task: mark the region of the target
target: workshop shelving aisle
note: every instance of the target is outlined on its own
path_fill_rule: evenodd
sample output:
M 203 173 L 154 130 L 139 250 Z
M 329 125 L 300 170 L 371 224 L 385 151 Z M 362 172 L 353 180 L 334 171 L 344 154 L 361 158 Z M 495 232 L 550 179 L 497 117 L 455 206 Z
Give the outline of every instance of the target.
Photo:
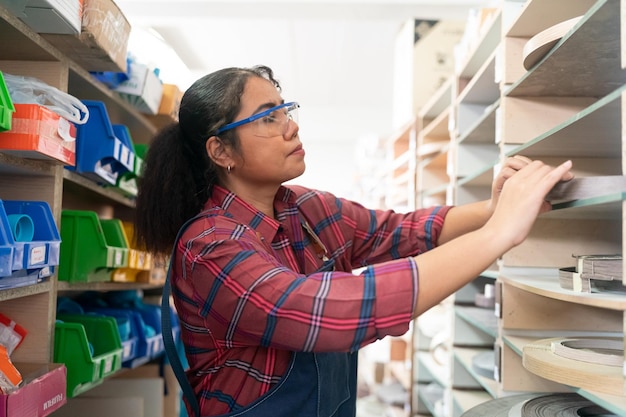
M 62 53 L 43 37 L 35 32 L 4 7 L 0 5 L 0 38 L 4 42 L 0 60 L 0 72 L 37 78 L 48 84 L 81 99 L 98 100 L 104 104 L 113 123 L 126 126 L 135 144 L 147 144 L 157 130 L 148 118 L 124 101 L 72 59 Z M 92 211 L 101 219 L 114 219 L 125 222 L 132 221 L 134 206 L 133 197 L 110 186 L 104 186 L 82 175 L 64 168 L 63 163 L 49 159 L 30 159 L 0 151 L 0 200 L 42 201 L 48 204 L 56 227 L 60 231 L 61 213 L 66 210 Z M 32 372 L 53 362 L 55 356 L 54 347 L 55 324 L 57 317 L 57 297 L 65 296 L 70 297 L 86 291 L 107 292 L 121 290 L 158 290 L 163 282 L 151 278 L 162 277 L 163 260 L 156 260 L 153 266 L 154 274 L 147 271 L 149 278 L 141 281 L 127 282 L 115 282 L 108 280 L 101 282 L 60 282 L 55 271 L 35 284 L 0 290 L 0 312 L 27 329 L 28 333 L 22 344 L 13 353 L 10 359 L 22 369 Z M 50 400 L 56 407 L 49 407 L 46 416 L 66 403 L 65 378 L 62 386 L 57 378 L 51 383 L 60 388 L 59 398 Z M 49 372 L 54 375 L 56 366 L 48 365 Z M 121 236 L 125 233 L 119 230 Z

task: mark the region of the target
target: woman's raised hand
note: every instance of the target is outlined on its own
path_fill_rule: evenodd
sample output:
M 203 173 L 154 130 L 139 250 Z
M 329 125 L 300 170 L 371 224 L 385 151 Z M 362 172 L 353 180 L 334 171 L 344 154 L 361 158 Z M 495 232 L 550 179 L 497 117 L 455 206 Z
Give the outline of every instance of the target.
M 533 161 L 525 157 L 516 156 L 507 159 L 505 165 L 494 182 L 492 190 L 492 203 L 493 214 L 485 226 L 489 228 L 494 228 L 502 238 L 506 239 L 511 247 L 518 245 L 525 239 L 538 215 L 551 209 L 550 203 L 545 200 L 546 195 L 558 182 L 572 179 L 573 175 L 570 170 L 573 163 L 568 160 L 555 168 L 537 160 Z

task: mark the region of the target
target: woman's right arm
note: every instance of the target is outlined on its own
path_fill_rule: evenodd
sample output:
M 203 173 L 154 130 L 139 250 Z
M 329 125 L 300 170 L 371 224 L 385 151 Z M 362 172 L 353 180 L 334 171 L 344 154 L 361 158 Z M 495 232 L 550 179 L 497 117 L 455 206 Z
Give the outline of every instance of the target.
M 460 236 L 442 245 L 415 257 L 419 273 L 419 287 L 414 315 L 415 317 L 437 304 L 479 275 L 499 257 L 512 248 L 518 245 L 526 238 L 539 214 L 550 210 L 551 206 L 545 199 L 546 194 L 568 173 L 572 165 L 570 160 L 555 168 L 549 166 L 539 161 L 534 161 L 518 171 L 505 182 L 494 213 L 483 227 Z

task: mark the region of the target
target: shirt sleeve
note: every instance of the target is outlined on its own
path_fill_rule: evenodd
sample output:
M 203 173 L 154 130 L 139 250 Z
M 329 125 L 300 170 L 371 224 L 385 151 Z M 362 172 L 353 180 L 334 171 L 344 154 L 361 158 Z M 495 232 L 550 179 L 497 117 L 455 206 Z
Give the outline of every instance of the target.
M 413 310 L 417 291 L 418 274 L 415 262 L 410 258 L 395 260 L 367 268 L 358 276 L 342 271 L 316 273 L 305 276 L 282 265 L 251 229 L 233 224 L 221 224 L 207 218 L 196 223 L 185 234 L 177 246 L 175 285 L 179 302 L 177 308 L 186 325 L 211 331 L 194 333 L 194 337 L 207 339 L 193 344 L 229 348 L 259 346 L 300 351 L 356 351 L 360 347 L 388 335 L 401 335 L 407 331 Z M 233 222 L 228 219 L 221 219 L 222 223 Z
M 452 206 L 435 206 L 404 213 L 399 213 L 392 210 L 371 210 L 354 201 L 338 198 L 331 194 L 318 192 L 326 213 L 323 221 L 316 224 L 316 229 L 324 242 L 331 242 L 331 246 L 350 248 L 344 252 L 349 254 L 350 258 L 349 262 L 354 269 L 378 263 L 417 255 L 436 247 L 443 225 L 445 217 Z

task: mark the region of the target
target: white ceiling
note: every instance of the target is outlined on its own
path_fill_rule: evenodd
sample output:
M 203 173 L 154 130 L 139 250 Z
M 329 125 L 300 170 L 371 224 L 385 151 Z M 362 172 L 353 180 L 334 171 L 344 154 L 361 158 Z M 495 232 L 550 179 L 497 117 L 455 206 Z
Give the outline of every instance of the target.
M 393 131 L 394 47 L 401 26 L 411 19 L 441 19 L 466 20 L 470 8 L 485 6 L 486 0 L 276 0 L 272 1 L 250 0 L 115 0 L 137 33 L 147 28 L 158 34 L 171 50 L 162 50 L 152 64 L 160 66 L 163 80 L 186 88 L 191 81 L 207 73 L 226 66 L 247 66 L 262 64 L 271 66 L 283 85 L 283 98 L 300 102 L 300 135 L 307 149 L 307 166 L 319 163 L 311 161 L 311 155 L 325 156 L 321 149 L 331 145 L 345 158 L 356 142 L 365 136 L 386 137 Z M 146 52 L 147 40 L 131 42 L 131 51 L 139 57 Z M 166 66 L 177 62 L 182 62 L 177 66 Z M 341 158 L 333 163 L 341 164 Z

